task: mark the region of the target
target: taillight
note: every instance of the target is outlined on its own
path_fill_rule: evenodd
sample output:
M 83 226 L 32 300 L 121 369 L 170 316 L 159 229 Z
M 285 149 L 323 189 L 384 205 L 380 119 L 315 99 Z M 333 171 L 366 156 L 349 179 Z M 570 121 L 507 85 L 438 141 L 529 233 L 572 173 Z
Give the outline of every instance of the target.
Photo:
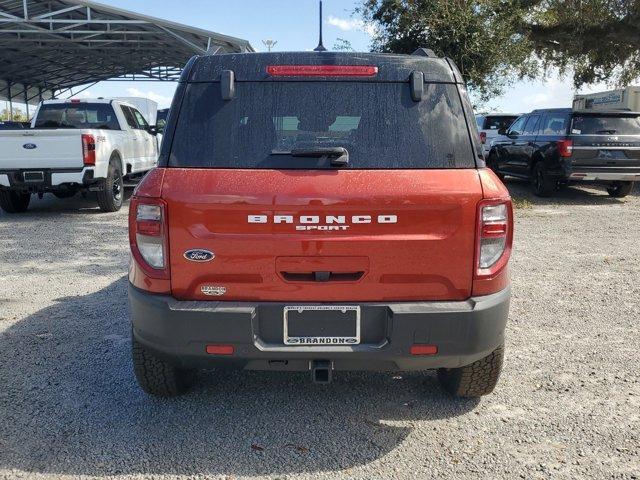
M 85 166 L 95 166 L 96 162 L 96 145 L 94 136 L 89 134 L 81 134 L 82 142 L 83 162 Z
M 134 257 L 146 274 L 153 278 L 169 278 L 168 263 L 168 253 L 166 207 L 165 201 L 159 199 L 133 197 L 131 201 L 129 222 L 131 250 Z
M 510 200 L 485 200 L 479 203 L 478 214 L 476 268 L 476 278 L 485 278 L 494 276 L 505 267 L 509 259 L 512 245 L 513 233 L 513 220 L 512 205 Z
M 361 66 L 339 65 L 272 65 L 267 67 L 266 71 L 271 76 L 308 77 L 372 77 L 378 74 L 378 66 Z
M 571 157 L 573 152 L 573 141 L 571 140 L 561 140 L 557 142 L 557 146 L 559 154 L 562 157 Z
M 487 137 L 486 132 L 480 132 L 480 140 L 482 144 L 486 144 L 486 141 Z

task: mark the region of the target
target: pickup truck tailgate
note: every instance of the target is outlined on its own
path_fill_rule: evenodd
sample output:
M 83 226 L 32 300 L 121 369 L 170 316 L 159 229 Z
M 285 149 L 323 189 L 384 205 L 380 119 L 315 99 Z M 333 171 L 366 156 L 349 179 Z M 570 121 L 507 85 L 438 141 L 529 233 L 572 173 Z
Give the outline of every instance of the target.
M 65 130 L 31 130 L 0 132 L 0 142 L 2 146 L 0 150 L 0 170 L 41 168 L 52 169 L 79 168 L 83 166 L 81 131 Z

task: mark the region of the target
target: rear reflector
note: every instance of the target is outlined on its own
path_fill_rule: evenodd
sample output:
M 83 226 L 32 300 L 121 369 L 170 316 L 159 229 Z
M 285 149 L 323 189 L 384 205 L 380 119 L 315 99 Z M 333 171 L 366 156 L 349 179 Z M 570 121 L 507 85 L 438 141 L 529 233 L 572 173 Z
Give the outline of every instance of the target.
M 355 66 L 333 65 L 273 65 L 267 67 L 267 73 L 272 76 L 309 77 L 371 77 L 377 75 L 378 71 L 378 66 Z
M 234 345 L 206 345 L 206 353 L 213 355 L 233 355 L 234 351 Z
M 438 347 L 435 345 L 417 344 L 411 346 L 410 351 L 410 355 L 434 355 L 438 353 Z
M 482 144 L 486 144 L 487 135 L 486 132 L 480 132 L 480 140 Z

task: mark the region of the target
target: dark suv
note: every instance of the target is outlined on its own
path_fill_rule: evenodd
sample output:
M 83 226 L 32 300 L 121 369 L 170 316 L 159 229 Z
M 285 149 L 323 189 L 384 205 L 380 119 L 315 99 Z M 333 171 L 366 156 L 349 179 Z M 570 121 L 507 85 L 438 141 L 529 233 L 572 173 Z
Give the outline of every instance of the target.
M 609 195 L 620 198 L 630 194 L 635 180 L 640 180 L 640 113 L 627 111 L 574 110 L 566 108 L 535 110 L 518 118 L 506 131 L 501 131 L 509 138 L 497 140 L 489 154 L 487 164 L 501 177 L 508 175 L 531 180 L 532 187 L 535 194 L 543 197 L 550 196 L 559 186 L 574 182 L 591 181 L 606 184 Z

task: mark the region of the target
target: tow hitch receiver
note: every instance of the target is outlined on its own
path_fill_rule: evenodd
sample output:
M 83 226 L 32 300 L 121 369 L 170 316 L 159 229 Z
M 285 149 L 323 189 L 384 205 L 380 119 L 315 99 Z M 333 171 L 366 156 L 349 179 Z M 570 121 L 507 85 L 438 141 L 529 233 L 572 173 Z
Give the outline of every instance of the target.
M 313 383 L 327 384 L 331 383 L 332 379 L 332 362 L 325 360 L 315 360 L 311 362 L 310 367 L 312 379 Z

